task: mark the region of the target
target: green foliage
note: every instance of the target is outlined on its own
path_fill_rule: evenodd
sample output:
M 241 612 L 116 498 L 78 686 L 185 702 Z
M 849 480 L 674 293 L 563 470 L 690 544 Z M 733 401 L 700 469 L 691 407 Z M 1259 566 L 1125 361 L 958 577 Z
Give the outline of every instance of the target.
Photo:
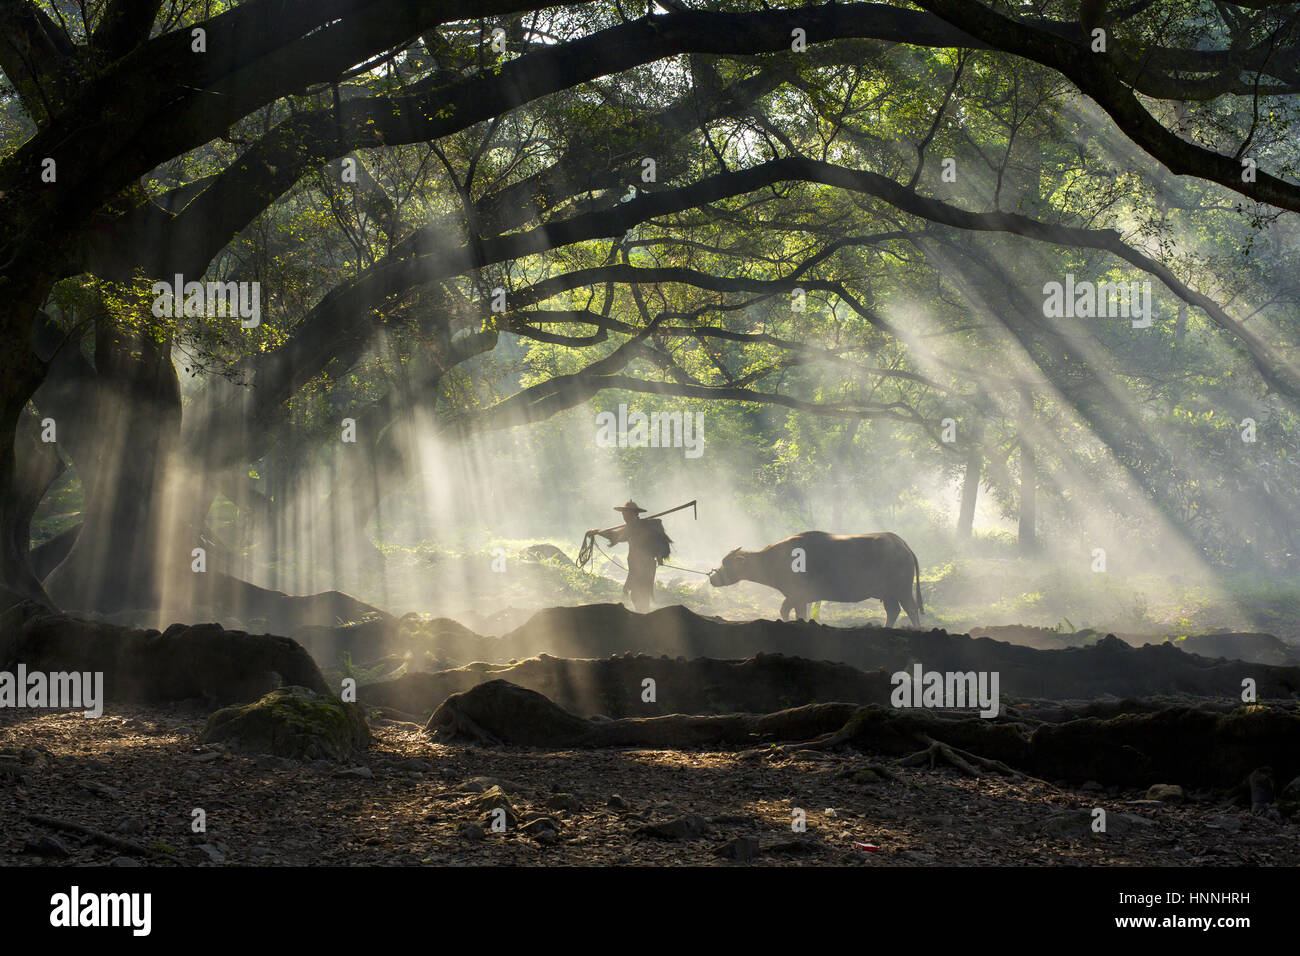
M 321 356 L 275 408 L 228 426 L 274 435 L 236 469 L 245 493 L 214 494 L 207 525 L 240 556 L 274 579 L 316 581 L 334 560 L 284 529 L 317 521 L 337 497 L 383 500 L 346 546 L 377 547 L 360 581 L 395 600 L 419 592 L 413 581 L 428 570 L 444 586 L 486 561 L 485 541 L 512 552 L 570 525 L 578 506 L 616 485 L 640 496 L 664 487 L 703 486 L 767 531 L 897 529 L 926 557 L 925 581 L 954 622 L 977 597 L 976 557 L 1012 561 L 1031 435 L 1038 495 L 1037 536 L 1055 556 L 1102 544 L 1134 568 L 1154 560 L 1170 540 L 1237 579 L 1233 590 L 1258 596 L 1261 620 L 1295 613 L 1290 591 L 1258 595 L 1248 579 L 1279 581 L 1300 557 L 1300 420 L 1262 380 L 1238 341 L 1127 260 L 1087 246 L 939 226 L 870 195 L 795 181 L 661 215 L 620 235 L 570 244 L 428 281 L 394 282 L 374 299 L 344 297 L 354 281 L 390 276 L 413 248 L 473 246 L 482 227 L 465 205 L 507 194 L 508 236 L 615 204 L 630 188 L 652 196 L 793 154 L 867 172 L 972 213 L 1011 212 L 1060 227 L 1113 231 L 1261 332 L 1281 366 L 1300 367 L 1300 321 L 1289 277 L 1300 267 L 1300 247 L 1272 214 L 1193 177 L 1169 177 L 1118 135 L 1056 73 L 1008 54 L 844 40 L 796 54 L 676 57 L 561 90 L 431 143 L 369 144 L 354 155 L 372 188 L 353 188 L 316 163 L 211 260 L 206 278 L 259 280 L 265 289 L 262 325 L 153 317 L 150 275 L 119 283 L 82 273 L 55 283 L 45 311 L 88 357 L 109 337 L 174 347 L 189 422 L 207 400 L 232 411 L 257 390 L 246 366 L 298 343 L 295 360 Z M 490 79 L 531 44 L 557 44 L 621 22 L 617 6 L 596 4 L 439 25 L 373 67 L 265 104 L 204 145 L 163 163 L 106 207 L 107 218 L 162 207 L 239 163 L 267 132 L 374 97 L 437 89 L 457 76 Z M 462 437 L 458 454 L 483 469 L 498 463 L 531 487 L 561 490 L 529 505 L 532 538 L 477 516 L 435 514 L 407 479 L 443 467 L 421 445 L 432 435 L 471 435 L 483 412 L 531 387 L 565 382 L 626 345 L 655 327 L 618 370 L 648 390 L 602 387 L 575 410 L 552 415 L 551 392 L 520 402 L 540 420 L 491 440 Z M 1284 178 L 1299 168 L 1294 108 L 1286 97 L 1263 96 L 1247 110 L 1230 98 L 1145 103 L 1189 140 L 1233 151 L 1246 138 L 1263 165 Z M 705 413 L 707 450 L 703 467 L 631 447 L 592 461 L 591 416 L 624 404 Z M 1137 624 L 1163 614 L 1163 600 L 1033 573 L 986 601 L 998 613 L 1043 616 L 1119 615 Z M 1094 281 L 1153 281 L 1153 326 L 1141 331 L 1117 319 L 1048 320 L 1035 313 L 1043 284 L 1071 274 Z M 1197 48 L 1228 33 L 1209 5 L 1180 2 L 1133 10 L 1114 30 L 1125 49 Z M 499 285 L 515 303 L 544 281 L 609 265 L 678 270 L 702 281 L 585 281 L 496 316 L 485 294 Z M 537 565 L 518 589 L 497 587 L 497 601 L 521 600 L 541 581 L 562 601 L 617 599 L 617 584 L 567 567 Z M 47 495 L 32 532 L 38 542 L 76 524 L 83 503 L 80 477 L 70 472 Z M 954 503 L 972 453 L 979 465 L 981 511 L 973 543 L 953 542 Z M 36 128 L 15 95 L 0 102 L 0 152 L 13 153 Z M 315 311 L 341 297 L 359 336 L 341 343 L 313 338 Z M 361 470 L 338 454 L 339 420 L 367 416 Z M 1272 21 L 1243 14 L 1233 43 L 1264 42 Z M 752 103 L 726 104 L 719 93 L 777 77 Z M 672 599 L 726 602 L 683 583 L 666 587 Z M 497 22 L 511 28 L 511 52 L 494 52 L 486 41 Z M 207 4 L 174 12 L 181 24 L 229 5 Z M 738 390 L 755 400 L 709 400 L 697 389 Z M 455 348 L 482 332 L 491 349 L 462 356 Z M 575 180 L 572 191 L 541 184 L 556 167 Z M 722 0 L 709 9 L 754 11 L 750 0 Z M 657 162 L 655 183 L 638 178 L 643 156 Z M 1244 418 L 1256 420 L 1259 441 L 1241 441 Z M 1024 384 L 1033 386 L 1032 424 L 1020 401 Z M 937 437 L 945 418 L 956 423 L 956 443 Z M 807 291 L 804 311 L 791 307 L 795 282 Z

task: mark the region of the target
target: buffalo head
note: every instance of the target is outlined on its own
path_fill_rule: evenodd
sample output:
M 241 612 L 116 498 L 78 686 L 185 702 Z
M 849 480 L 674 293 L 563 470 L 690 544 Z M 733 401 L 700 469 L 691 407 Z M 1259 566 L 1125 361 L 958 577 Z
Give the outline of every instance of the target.
M 742 558 L 743 552 L 739 547 L 726 554 L 718 568 L 710 571 L 708 576 L 710 584 L 715 587 L 723 587 L 735 584 L 742 579 Z

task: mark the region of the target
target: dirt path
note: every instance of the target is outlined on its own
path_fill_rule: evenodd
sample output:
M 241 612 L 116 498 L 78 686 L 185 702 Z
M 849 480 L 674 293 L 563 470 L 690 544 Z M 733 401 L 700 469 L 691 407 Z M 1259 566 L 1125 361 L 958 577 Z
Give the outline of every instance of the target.
M 181 709 L 110 708 L 100 720 L 67 713 L 0 714 L 0 754 L 16 758 L 0 760 L 0 862 L 7 864 L 104 864 L 134 859 L 147 865 L 420 864 L 459 865 L 520 864 L 554 865 L 723 864 L 716 852 L 742 836 L 758 839 L 757 864 L 865 865 L 1046 864 L 1300 865 L 1300 823 L 1196 801 L 1179 806 L 1144 802 L 1140 792 L 1106 794 L 991 778 L 971 779 L 949 770 L 898 770 L 898 781 L 882 781 L 867 770 L 873 758 L 857 753 L 806 754 L 791 758 L 743 758 L 733 753 L 642 751 L 535 752 L 432 745 L 415 724 L 379 722 L 363 776 L 342 778 L 339 765 L 236 756 L 213 747 L 197 753 L 192 739 L 204 715 Z M 480 791 L 494 782 L 506 792 L 522 827 L 537 816 L 553 820 L 557 834 L 549 838 L 546 825 L 489 834 Z M 39 813 L 101 830 L 149 850 L 141 857 L 26 818 Z M 703 827 L 699 835 L 675 840 L 639 832 L 643 827 L 673 823 L 685 833 Z M 1095 807 L 1107 810 L 1108 833 L 1094 835 L 1089 827 Z M 191 833 L 192 811 L 205 810 L 207 834 Z M 807 832 L 792 833 L 793 808 L 806 810 Z M 875 844 L 879 853 L 853 848 L 855 840 Z M 42 856 L 24 849 L 45 840 Z

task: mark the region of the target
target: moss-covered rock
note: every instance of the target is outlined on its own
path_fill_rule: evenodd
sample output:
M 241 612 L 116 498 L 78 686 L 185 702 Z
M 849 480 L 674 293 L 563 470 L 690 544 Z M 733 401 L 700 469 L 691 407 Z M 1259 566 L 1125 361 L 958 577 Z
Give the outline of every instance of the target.
M 350 760 L 369 747 L 371 735 L 361 708 L 333 697 L 318 694 L 306 688 L 293 686 L 278 689 L 245 706 L 229 707 L 212 714 L 199 736 L 200 742 L 224 742 L 234 750 L 247 753 L 266 753 L 298 759 Z

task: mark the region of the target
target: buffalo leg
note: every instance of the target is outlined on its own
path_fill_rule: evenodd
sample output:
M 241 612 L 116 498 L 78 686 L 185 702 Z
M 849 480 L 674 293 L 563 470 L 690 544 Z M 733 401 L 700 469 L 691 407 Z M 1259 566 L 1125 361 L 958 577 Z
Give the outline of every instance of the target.
M 886 627 L 892 628 L 900 613 L 900 606 L 899 602 L 891 598 L 882 599 L 887 616 Z
M 920 612 L 918 607 L 914 598 L 909 595 L 900 599 L 903 609 L 909 618 L 913 627 L 920 628 Z
M 780 610 L 780 619 L 783 621 L 787 619 L 787 615 L 791 612 L 796 612 L 796 608 L 792 601 L 787 598 L 783 603 Z

